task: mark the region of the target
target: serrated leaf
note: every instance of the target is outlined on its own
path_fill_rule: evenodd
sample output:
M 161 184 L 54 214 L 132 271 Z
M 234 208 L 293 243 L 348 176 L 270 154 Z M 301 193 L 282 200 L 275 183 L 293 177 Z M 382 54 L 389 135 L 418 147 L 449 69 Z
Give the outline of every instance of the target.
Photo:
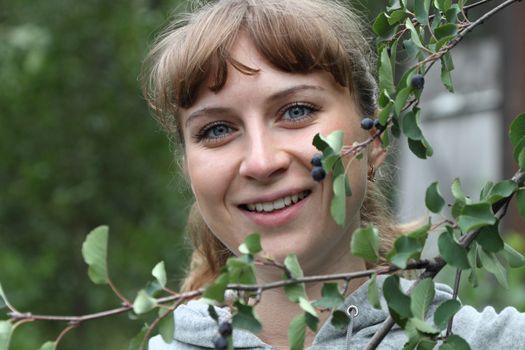
M 96 284 L 109 284 L 109 279 L 107 265 L 107 249 L 109 233 L 109 229 L 108 226 L 99 226 L 90 232 L 87 236 L 82 246 L 82 253 L 85 263 L 89 266 L 88 270 L 88 274 L 92 282 Z
M 224 296 L 227 285 L 229 282 L 229 276 L 227 273 L 223 273 L 217 277 L 205 290 L 203 294 L 203 298 L 214 300 L 220 303 L 224 302 Z
M 465 205 L 461 213 L 458 218 L 458 224 L 463 233 L 467 233 L 471 231 L 485 226 L 492 225 L 496 224 L 496 218 L 492 210 L 492 206 L 486 202 L 481 202 L 479 203 Z
M 369 303 L 376 309 L 380 309 L 380 305 L 379 290 L 377 283 L 377 278 L 376 274 L 373 274 L 368 287 L 368 291 L 367 294 Z
M 487 252 L 483 249 L 479 249 L 478 253 L 484 268 L 495 276 L 500 285 L 507 289 L 509 288 L 508 283 L 508 278 L 506 269 L 502 265 L 499 261 L 494 253 Z
M 399 281 L 399 276 L 395 275 L 391 275 L 385 279 L 383 286 L 383 294 L 387 302 L 388 307 L 391 312 L 392 316 L 398 316 L 394 318 L 398 324 L 401 323 L 402 328 L 404 323 L 408 319 L 412 317 L 411 306 L 410 308 L 411 302 L 410 297 L 402 292 L 400 288 Z
M 429 23 L 429 19 L 428 19 L 431 0 L 419 0 L 414 2 L 416 3 L 414 4 L 416 17 L 419 23 L 423 25 L 428 25 Z
M 168 315 L 164 316 L 165 310 L 161 309 L 159 311 L 159 317 L 165 316 L 159 321 L 158 327 L 159 329 L 159 334 L 160 334 L 165 343 L 171 343 L 174 337 L 175 321 L 174 314 L 170 311 Z
M 331 214 L 332 217 L 337 224 L 343 226 L 345 222 L 346 214 L 346 182 L 347 180 L 346 175 L 343 173 L 336 176 L 333 181 L 333 195 L 330 208 Z
M 413 316 L 420 319 L 420 320 L 424 320 L 427 311 L 434 298 L 435 292 L 434 284 L 432 279 L 426 278 L 416 285 L 413 290 L 411 294 L 411 302 L 410 306 Z
M 232 326 L 235 328 L 244 329 L 249 331 L 253 333 L 259 333 L 262 328 L 261 324 L 257 316 L 254 312 L 253 307 L 249 305 L 246 305 L 238 301 L 234 304 L 237 309 L 237 313 L 233 317 L 232 322 Z
M 452 234 L 448 231 L 444 231 L 439 237 L 438 242 L 438 246 L 441 257 L 449 264 L 455 267 L 462 269 L 466 269 L 471 268 L 467 257 L 467 253 L 466 249 L 459 245 L 453 238 Z
M 148 330 L 148 326 L 146 323 L 141 329 L 138 334 L 135 335 L 130 341 L 128 348 L 130 350 L 139 350 L 140 347 Z
M 426 206 L 431 212 L 438 213 L 441 211 L 445 204 L 445 201 L 442 196 L 440 192 L 438 182 L 434 182 L 427 188 L 425 198 L 425 202 Z
M 48 341 L 43 344 L 42 345 L 39 349 L 40 350 L 53 350 L 55 348 L 56 344 L 56 342 L 54 341 Z
M 304 311 L 315 317 L 317 317 L 318 316 L 316 310 L 308 300 L 302 297 L 299 297 L 299 305 L 303 311 Z
M 14 331 L 14 327 L 11 321 L 0 321 L 0 350 L 8 350 L 11 338 Z
M 501 251 L 504 247 L 504 243 L 500 236 L 499 232 L 498 223 L 494 224 L 495 225 L 488 226 L 481 228 L 478 234 L 475 239 L 487 252 L 491 252 L 495 253 Z
M 245 238 L 243 243 L 240 245 L 239 250 L 242 254 L 250 254 L 254 255 L 262 251 L 262 247 L 260 241 L 260 235 L 257 233 L 252 233 Z
M 525 265 L 525 257 L 521 253 L 517 251 L 507 243 L 504 243 L 504 249 L 503 253 L 510 267 L 515 268 L 521 267 Z
M 339 305 L 345 301 L 339 290 L 338 283 L 324 283 L 321 292 L 322 298 L 314 302 L 313 305 L 320 308 L 335 308 L 339 306 Z
M 353 232 L 351 240 L 351 253 L 352 255 L 361 257 L 368 261 L 372 262 L 376 262 L 379 257 L 379 234 L 376 228 L 371 225 L 366 226 L 368 227 L 358 229 Z
M 155 308 L 157 304 L 156 300 L 149 295 L 143 290 L 140 290 L 137 295 L 133 303 L 133 309 L 134 313 L 138 315 L 141 314 L 148 312 Z
M 469 350 L 471 349 L 469 345 L 464 339 L 457 335 L 451 335 L 447 337 L 448 338 L 444 341 L 443 345 L 440 346 L 439 350 Z
M 516 200 L 519 213 L 522 218 L 525 218 L 525 189 L 520 189 L 517 193 Z
M 288 338 L 290 350 L 302 350 L 304 347 L 304 342 L 305 338 L 306 328 L 305 316 L 301 314 L 294 317 L 289 325 L 288 332 Z
M 165 287 L 167 282 L 167 278 L 164 261 L 162 261 L 156 264 L 152 271 L 153 278 L 154 276 L 158 282 L 163 289 Z
M 509 180 L 504 180 L 494 184 L 489 193 L 486 200 L 490 203 L 493 204 L 502 199 L 510 196 L 516 191 L 518 187 L 516 182 Z
M 461 307 L 461 303 L 455 299 L 450 299 L 440 304 L 437 308 L 434 314 L 434 323 L 438 328 L 442 330 L 446 328 L 449 321 Z

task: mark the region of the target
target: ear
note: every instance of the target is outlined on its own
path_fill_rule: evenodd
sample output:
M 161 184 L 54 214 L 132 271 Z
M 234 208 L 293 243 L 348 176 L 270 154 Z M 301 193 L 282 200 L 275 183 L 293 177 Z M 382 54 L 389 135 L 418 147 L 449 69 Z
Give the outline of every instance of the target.
M 368 152 L 368 161 L 369 165 L 376 169 L 384 162 L 387 156 L 387 150 L 382 147 L 381 142 L 379 138 L 377 138 L 373 140 L 373 142 L 369 145 Z

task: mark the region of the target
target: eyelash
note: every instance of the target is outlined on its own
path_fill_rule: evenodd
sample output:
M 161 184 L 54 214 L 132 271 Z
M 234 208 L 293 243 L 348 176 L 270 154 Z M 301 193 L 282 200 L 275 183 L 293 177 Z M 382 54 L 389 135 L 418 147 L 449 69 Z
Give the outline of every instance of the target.
M 215 142 L 227 136 L 227 135 L 216 137 L 209 137 L 208 134 L 213 128 L 219 126 L 223 126 L 229 129 L 230 130 L 234 130 L 234 128 L 226 123 L 222 121 L 217 121 L 206 125 L 195 134 L 194 139 L 198 142 L 211 142 L 209 143 Z
M 299 102 L 294 102 L 288 105 L 287 105 L 281 109 L 280 113 L 279 113 L 284 120 L 293 123 L 299 123 L 309 119 L 313 117 L 316 112 L 320 111 L 320 108 L 314 105 L 309 103 Z M 309 110 L 309 112 L 304 116 L 297 119 L 284 119 L 284 117 L 285 113 L 296 107 L 301 107 Z

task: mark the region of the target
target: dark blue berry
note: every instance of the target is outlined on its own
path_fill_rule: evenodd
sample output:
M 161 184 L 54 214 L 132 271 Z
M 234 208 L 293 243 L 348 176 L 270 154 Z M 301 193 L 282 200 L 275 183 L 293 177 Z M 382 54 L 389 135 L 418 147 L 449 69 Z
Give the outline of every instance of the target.
M 222 336 L 217 338 L 212 342 L 216 350 L 226 350 L 228 347 L 228 343 L 226 338 Z
M 423 89 L 425 81 L 424 76 L 419 74 L 415 75 L 414 75 L 411 80 L 411 85 L 413 89 L 419 90 Z
M 380 122 L 379 119 L 375 119 L 374 122 L 374 127 L 379 130 L 383 130 L 385 129 L 385 125 L 384 127 Z
M 374 125 L 374 120 L 370 118 L 366 117 L 368 118 L 363 118 L 361 121 L 361 128 L 365 130 L 370 130 Z
M 314 155 L 311 160 L 311 164 L 314 166 L 322 166 L 322 161 L 323 155 L 319 153 L 318 153 Z
M 324 169 L 320 166 L 314 166 L 311 172 L 311 175 L 314 180 L 318 182 L 320 182 L 326 177 L 326 173 Z
M 232 325 L 228 322 L 222 322 L 219 326 L 219 327 L 218 331 L 221 336 L 226 337 L 230 336 L 232 333 Z

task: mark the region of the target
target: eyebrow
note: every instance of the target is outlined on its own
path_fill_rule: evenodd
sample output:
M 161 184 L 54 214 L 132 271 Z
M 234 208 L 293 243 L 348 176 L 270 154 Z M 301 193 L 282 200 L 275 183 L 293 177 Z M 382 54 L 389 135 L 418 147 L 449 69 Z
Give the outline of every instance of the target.
M 285 98 L 298 92 L 307 90 L 326 91 L 323 87 L 316 85 L 301 84 L 303 85 L 299 85 L 284 89 L 285 90 L 278 91 L 268 97 L 268 102 L 274 102 Z M 185 123 L 186 128 L 191 120 L 202 115 L 209 114 L 222 114 L 226 112 L 230 111 L 230 108 L 222 107 L 203 107 L 191 113 L 188 117 Z

